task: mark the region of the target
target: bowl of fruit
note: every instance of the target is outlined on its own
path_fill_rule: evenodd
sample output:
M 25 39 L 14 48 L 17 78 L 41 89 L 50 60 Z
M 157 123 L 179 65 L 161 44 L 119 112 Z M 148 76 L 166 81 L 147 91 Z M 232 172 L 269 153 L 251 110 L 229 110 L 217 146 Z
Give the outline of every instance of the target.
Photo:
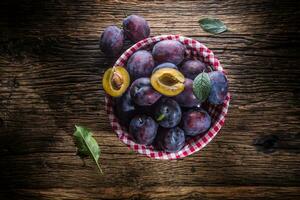
M 163 35 L 161 36 L 151 37 L 140 40 L 128 49 L 118 58 L 113 67 L 107 69 L 103 76 L 102 83 L 106 93 L 105 106 L 113 130 L 121 141 L 133 150 L 139 153 L 155 159 L 176 159 L 188 156 L 202 149 L 216 136 L 224 124 L 230 101 L 230 95 L 228 91 L 228 80 L 220 63 L 211 50 L 195 39 L 177 35 Z

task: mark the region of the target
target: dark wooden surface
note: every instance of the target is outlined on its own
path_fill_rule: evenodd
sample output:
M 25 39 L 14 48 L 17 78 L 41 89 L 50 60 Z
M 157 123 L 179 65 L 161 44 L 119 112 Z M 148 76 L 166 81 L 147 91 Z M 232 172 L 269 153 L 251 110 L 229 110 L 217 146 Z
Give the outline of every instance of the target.
M 0 199 L 167 199 L 300 199 L 300 67 L 300 36 L 299 23 L 300 10 L 298 1 L 249 0 L 245 1 L 232 0 L 226 1 L 84 1 L 4 1 L 0 3 L 0 165 Z M 143 15 L 151 25 L 151 35 L 170 34 L 180 34 L 200 40 L 215 52 L 228 73 L 232 98 L 228 116 L 220 134 L 203 150 L 187 158 L 174 161 L 165 161 L 153 160 L 132 152 L 120 142 L 111 130 L 104 108 L 104 94 L 100 82 L 104 69 L 113 64 L 113 59 L 108 59 L 99 51 L 98 44 L 99 34 L 110 24 L 120 25 L 125 12 Z M 102 149 L 101 162 L 105 175 L 99 176 L 92 161 L 86 159 L 86 166 L 75 154 L 76 150 L 72 138 L 74 124 L 86 125 L 92 129 Z M 220 35 L 211 35 L 202 31 L 197 23 L 198 19 L 209 16 L 216 17 L 227 23 L 230 31 Z

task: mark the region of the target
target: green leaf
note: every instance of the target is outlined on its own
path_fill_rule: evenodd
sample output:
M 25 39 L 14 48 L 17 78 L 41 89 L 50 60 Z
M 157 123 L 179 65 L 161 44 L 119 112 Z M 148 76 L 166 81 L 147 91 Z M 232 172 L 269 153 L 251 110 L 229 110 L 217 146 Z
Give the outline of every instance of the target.
M 93 137 L 92 133 L 86 128 L 82 126 L 79 126 L 75 125 L 76 130 L 75 131 L 73 135 L 75 140 L 75 143 L 77 147 L 77 154 L 82 158 L 88 156 L 93 159 L 97 166 L 99 171 L 103 174 L 102 170 L 98 162 L 98 161 L 100 154 L 100 150 L 99 146 L 97 142 Z
M 211 87 L 211 82 L 208 73 L 204 72 L 202 72 L 194 79 L 193 84 L 193 90 L 194 94 L 200 102 L 201 102 L 205 101 L 208 97 L 210 93 Z
M 203 18 L 205 19 L 201 19 L 198 21 L 202 29 L 207 32 L 214 34 L 218 34 L 227 31 L 227 27 L 226 26 L 221 20 L 213 18 Z

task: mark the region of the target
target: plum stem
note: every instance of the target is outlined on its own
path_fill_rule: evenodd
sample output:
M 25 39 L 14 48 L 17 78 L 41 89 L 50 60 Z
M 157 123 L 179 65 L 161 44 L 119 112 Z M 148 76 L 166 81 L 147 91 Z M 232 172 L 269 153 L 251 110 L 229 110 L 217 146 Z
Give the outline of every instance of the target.
M 164 114 L 160 114 L 156 120 L 159 122 L 160 121 L 162 121 L 165 117 L 165 115 Z

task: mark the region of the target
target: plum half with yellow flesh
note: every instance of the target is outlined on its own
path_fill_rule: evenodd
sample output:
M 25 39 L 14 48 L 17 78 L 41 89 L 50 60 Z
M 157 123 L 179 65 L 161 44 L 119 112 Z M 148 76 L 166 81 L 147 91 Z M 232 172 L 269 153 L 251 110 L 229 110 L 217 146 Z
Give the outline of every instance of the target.
M 151 84 L 153 88 L 162 94 L 166 96 L 175 96 L 182 92 L 184 89 L 184 83 L 185 79 L 182 73 L 177 70 L 178 69 L 170 68 L 162 68 L 157 70 L 152 74 L 151 79 Z
M 106 93 L 113 97 L 117 97 L 122 95 L 126 90 L 128 87 L 130 83 L 130 78 L 128 73 L 125 68 L 120 66 L 116 66 L 108 69 L 105 71 L 102 82 L 103 86 L 104 89 Z

